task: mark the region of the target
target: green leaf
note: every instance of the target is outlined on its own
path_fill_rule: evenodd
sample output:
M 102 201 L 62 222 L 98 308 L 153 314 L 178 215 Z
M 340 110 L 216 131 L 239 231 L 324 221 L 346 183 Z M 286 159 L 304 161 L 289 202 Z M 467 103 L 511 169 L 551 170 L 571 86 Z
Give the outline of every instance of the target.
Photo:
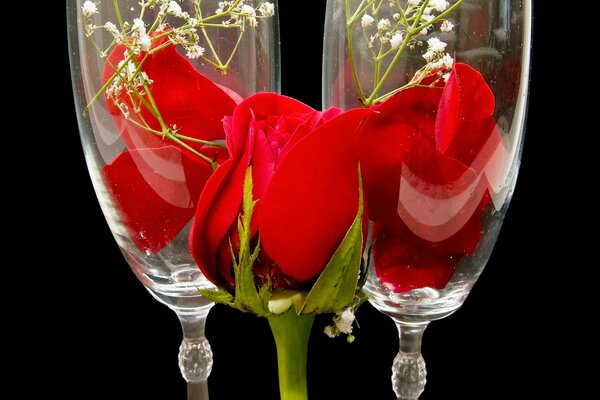
M 359 203 L 357 215 L 342 241 L 336 250 L 331 259 L 313 286 L 306 299 L 301 314 L 336 312 L 345 308 L 352 303 L 356 292 L 362 256 L 363 232 L 362 234 L 363 200 L 362 181 L 360 175 L 360 165 L 358 169 L 359 189 Z
M 238 220 L 238 230 L 240 241 L 240 245 L 237 262 L 234 261 L 235 287 L 235 307 L 245 311 L 249 311 L 257 315 L 264 315 L 268 314 L 268 309 L 266 306 L 265 293 L 259 294 L 255 282 L 255 278 L 253 272 L 253 265 L 260 251 L 260 242 L 252 252 L 251 249 L 251 221 L 255 203 L 252 198 L 253 183 L 252 180 L 252 165 L 247 168 L 244 184 L 243 203 L 242 205 L 243 213 Z
M 198 289 L 199 293 L 206 299 L 213 302 L 217 303 L 226 304 L 228 305 L 232 303 L 234 299 L 233 295 L 226 290 L 222 288 L 215 289 Z

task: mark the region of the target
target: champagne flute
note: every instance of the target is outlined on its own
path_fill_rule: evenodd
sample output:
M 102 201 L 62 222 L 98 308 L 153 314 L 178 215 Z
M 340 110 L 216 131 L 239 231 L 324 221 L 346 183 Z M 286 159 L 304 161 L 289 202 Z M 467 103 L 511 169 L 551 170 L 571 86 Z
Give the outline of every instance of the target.
M 497 238 L 515 186 L 520 160 L 527 106 L 531 41 L 532 5 L 531 0 L 417 0 L 413 1 L 327 0 L 323 79 L 323 105 L 349 109 L 357 107 L 374 107 L 378 112 L 359 129 L 359 148 L 370 228 L 365 260 L 369 266 L 364 290 L 373 306 L 393 319 L 399 331 L 400 350 L 393 363 L 391 384 L 398 399 L 418 399 L 426 386 L 426 370 L 421 351 L 422 335 L 430 322 L 450 315 L 461 306 L 487 263 Z
M 174 311 L 181 322 L 183 338 L 179 353 L 180 370 L 188 385 L 188 399 L 208 399 L 207 381 L 212 367 L 212 350 L 204 335 L 206 318 L 213 304 L 199 295 L 198 289 L 211 286 L 195 264 L 188 247 L 188 235 L 198 197 L 207 178 L 227 155 L 223 143 L 223 119 L 241 99 L 260 91 L 279 91 L 280 85 L 277 1 L 244 0 L 224 4 L 217 0 L 192 0 L 183 2 L 122 0 L 96 2 L 77 0 L 67 0 L 70 58 L 75 101 L 82 143 L 89 172 L 101 207 L 115 239 L 131 269 L 153 297 Z

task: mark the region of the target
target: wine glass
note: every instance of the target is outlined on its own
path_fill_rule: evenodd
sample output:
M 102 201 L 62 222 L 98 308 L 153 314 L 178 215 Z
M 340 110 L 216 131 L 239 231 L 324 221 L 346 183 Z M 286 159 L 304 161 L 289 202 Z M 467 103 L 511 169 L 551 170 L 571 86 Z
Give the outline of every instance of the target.
M 180 371 L 188 384 L 188 399 L 208 398 L 207 380 L 212 367 L 212 351 L 204 335 L 206 317 L 213 304 L 199 295 L 198 289 L 212 287 L 194 262 L 188 247 L 188 235 L 198 198 L 204 184 L 217 165 L 227 156 L 224 146 L 223 120 L 241 99 L 259 91 L 279 91 L 280 83 L 277 1 L 248 0 L 225 3 L 215 0 L 175 2 L 148 0 L 121 0 L 96 2 L 77 0 L 67 0 L 70 56 L 74 94 L 82 144 L 89 172 L 102 209 L 114 237 L 130 267 L 154 298 L 175 311 L 182 325 L 183 339 L 179 354 Z
M 418 399 L 426 386 L 426 370 L 421 351 L 422 335 L 430 322 L 450 315 L 461 306 L 487 263 L 497 238 L 515 186 L 520 160 L 527 106 L 531 41 L 532 4 L 530 0 L 375 1 L 365 0 L 327 0 L 323 80 L 323 105 L 344 108 L 373 107 L 377 113 L 359 128 L 359 149 L 370 227 L 365 259 L 369 268 L 363 289 L 372 305 L 393 319 L 399 331 L 400 349 L 392 368 L 392 386 L 398 399 Z

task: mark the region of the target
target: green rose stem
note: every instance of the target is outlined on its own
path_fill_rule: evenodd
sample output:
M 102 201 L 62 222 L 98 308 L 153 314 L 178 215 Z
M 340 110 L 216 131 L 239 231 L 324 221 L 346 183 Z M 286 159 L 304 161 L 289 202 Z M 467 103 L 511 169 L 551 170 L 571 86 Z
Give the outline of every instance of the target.
M 307 355 L 309 338 L 314 319 L 314 314 L 302 315 L 297 315 L 293 306 L 289 311 L 284 314 L 272 314 L 267 317 L 275 340 L 277 350 L 280 397 L 281 400 L 308 400 L 306 375 Z

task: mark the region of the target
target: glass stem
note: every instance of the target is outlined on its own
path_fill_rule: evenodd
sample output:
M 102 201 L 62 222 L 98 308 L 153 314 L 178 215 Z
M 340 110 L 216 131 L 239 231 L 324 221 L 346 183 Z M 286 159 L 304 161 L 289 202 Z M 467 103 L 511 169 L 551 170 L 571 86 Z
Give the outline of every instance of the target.
M 212 369 L 213 361 L 212 351 L 209 343 L 205 336 L 205 326 L 208 313 L 213 304 L 212 303 L 202 307 L 189 310 L 175 310 L 180 321 L 183 332 L 183 338 L 179 352 L 179 366 L 183 377 L 186 381 L 188 391 L 187 400 L 209 400 L 207 380 Z
M 313 314 L 298 316 L 293 308 L 285 314 L 271 316 L 267 317 L 275 340 L 277 351 L 280 394 L 280 400 L 308 400 L 306 375 L 307 355 L 309 338 L 314 318 Z
M 394 360 L 392 370 L 392 382 L 393 388 L 398 400 L 417 400 L 424 390 L 426 382 L 426 371 L 425 362 L 421 354 L 421 348 L 423 333 L 430 322 L 416 323 L 407 323 L 394 319 L 399 332 L 400 344 L 400 349 L 398 354 Z

